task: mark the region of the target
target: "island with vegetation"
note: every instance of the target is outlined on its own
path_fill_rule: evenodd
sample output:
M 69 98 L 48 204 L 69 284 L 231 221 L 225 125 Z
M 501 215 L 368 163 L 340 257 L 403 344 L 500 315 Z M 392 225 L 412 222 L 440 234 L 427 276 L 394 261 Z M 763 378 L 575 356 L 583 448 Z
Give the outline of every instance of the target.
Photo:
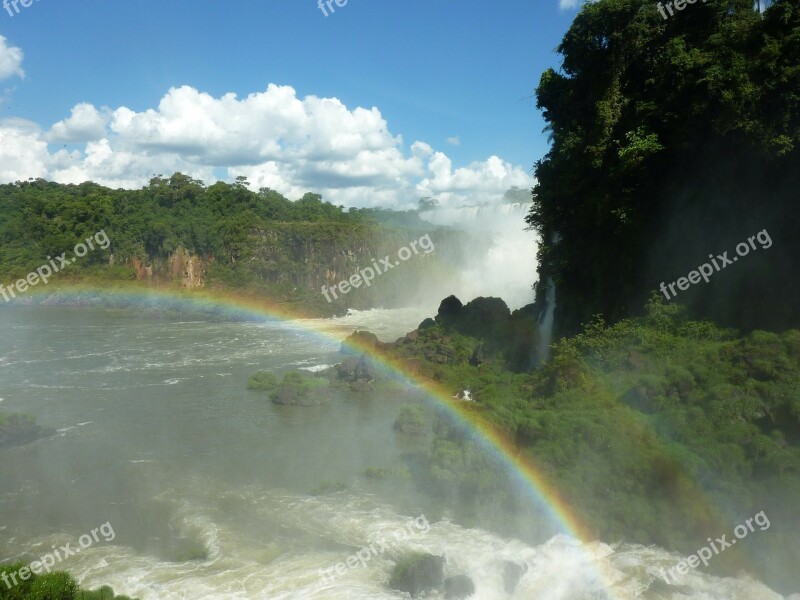
M 16 414 L 0 411 L 0 448 L 19 445 L 31 442 L 46 436 L 52 435 L 56 432 L 50 429 L 43 428 L 36 423 L 36 419 L 32 416 Z

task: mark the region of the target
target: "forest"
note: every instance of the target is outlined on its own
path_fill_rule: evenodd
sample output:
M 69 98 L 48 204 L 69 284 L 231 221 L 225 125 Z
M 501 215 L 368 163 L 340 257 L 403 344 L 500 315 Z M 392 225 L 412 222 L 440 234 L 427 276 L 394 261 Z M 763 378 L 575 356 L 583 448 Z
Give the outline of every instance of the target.
M 797 194 L 800 183 L 800 8 L 794 0 L 755 4 L 750 0 L 730 0 L 699 3 L 665 21 L 649 0 L 606 0 L 585 5 L 558 47 L 563 66 L 543 72 L 537 91 L 538 106 L 544 114 L 552 144 L 549 153 L 537 163 L 534 202 L 526 221 L 543 237 L 538 256 L 541 282 L 554 281 L 559 300 L 555 318 L 560 333 L 575 333 L 597 313 L 612 321 L 640 313 L 652 291 L 707 261 L 707 256 L 729 250 L 753 233 L 767 229 L 776 245 L 768 252 L 753 256 L 681 295 L 681 300 L 698 315 L 744 329 L 797 327 L 800 322 L 800 284 L 795 269 L 799 252 Z M 539 285 L 538 300 L 543 303 L 547 285 Z

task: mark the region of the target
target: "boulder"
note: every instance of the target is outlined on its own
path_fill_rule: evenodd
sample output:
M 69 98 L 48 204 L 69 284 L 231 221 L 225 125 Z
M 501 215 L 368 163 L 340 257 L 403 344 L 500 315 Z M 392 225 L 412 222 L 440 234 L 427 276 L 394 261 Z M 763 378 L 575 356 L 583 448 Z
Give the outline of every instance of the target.
M 362 354 L 359 358 L 352 356 L 347 358 L 340 364 L 336 366 L 336 376 L 338 380 L 351 383 L 359 381 L 373 381 L 376 377 L 376 372 L 368 360 L 366 356 Z
M 475 586 L 471 578 L 463 574 L 446 579 L 444 583 L 445 589 L 445 598 L 448 600 L 462 600 L 471 596 L 475 593 Z
M 434 555 L 426 553 L 417 553 L 406 557 L 395 565 L 388 585 L 392 589 L 408 593 L 415 599 L 426 592 L 441 588 L 444 580 L 444 557 Z
M 455 324 L 459 318 L 464 305 L 462 303 L 456 296 L 452 295 L 443 300 L 440 304 L 435 321 L 446 326 Z
M 510 595 L 514 593 L 522 577 L 528 571 L 528 566 L 526 563 L 520 564 L 510 561 L 504 561 L 503 566 L 503 579 L 505 592 Z

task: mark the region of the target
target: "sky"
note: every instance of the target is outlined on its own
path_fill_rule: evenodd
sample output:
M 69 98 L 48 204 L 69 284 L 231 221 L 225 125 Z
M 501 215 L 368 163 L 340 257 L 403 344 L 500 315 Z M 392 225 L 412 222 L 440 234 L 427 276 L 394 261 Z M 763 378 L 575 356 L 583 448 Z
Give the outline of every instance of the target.
M 64 183 L 93 181 L 115 188 L 141 188 L 151 177 L 179 171 L 208 183 L 246 176 L 253 191 L 266 186 L 296 200 L 309 190 L 338 205 L 415 208 L 420 197 L 434 197 L 447 207 L 492 205 L 511 187 L 530 188 L 534 163 L 548 151 L 548 138 L 533 94 L 543 70 L 561 64 L 555 50 L 578 10 L 577 0 L 504 0 L 499 3 L 445 0 L 346 0 L 344 6 L 318 7 L 318 0 L 165 0 L 107 1 L 99 0 L 23 0 L 31 6 L 0 7 L 0 184 L 39 177 Z

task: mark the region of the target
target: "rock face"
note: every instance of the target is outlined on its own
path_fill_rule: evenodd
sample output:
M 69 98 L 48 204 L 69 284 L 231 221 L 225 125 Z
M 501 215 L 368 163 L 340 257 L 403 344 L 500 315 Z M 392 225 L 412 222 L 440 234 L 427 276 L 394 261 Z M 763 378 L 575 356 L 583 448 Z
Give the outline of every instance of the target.
M 491 297 L 479 297 L 464 305 L 454 296 L 450 296 L 441 302 L 435 322 L 443 325 L 448 329 L 452 329 L 475 337 L 491 339 L 501 336 L 505 333 L 502 329 L 498 330 L 498 325 L 507 324 L 512 314 L 503 299 Z
M 376 335 L 368 331 L 356 331 L 349 335 L 345 340 L 341 347 L 342 354 L 351 354 L 360 352 L 363 349 L 368 351 L 373 350 L 380 350 L 389 347 L 389 344 L 384 343 L 379 340 Z
M 146 263 L 135 257 L 129 260 L 128 264 L 134 271 L 136 280 L 157 283 L 179 281 L 182 287 L 189 289 L 205 287 L 207 273 L 210 263 L 214 262 L 213 255 L 204 258 L 190 253 L 182 248 L 178 248 L 165 261 L 163 258 L 150 260 Z
M 336 366 L 336 373 L 339 380 L 344 382 L 353 383 L 361 381 L 370 382 L 376 378 L 376 374 L 374 369 L 363 354 L 361 357 L 349 357 L 340 364 Z
M 513 594 L 517 587 L 522 576 L 527 572 L 528 568 L 527 564 L 521 565 L 511 561 L 504 561 L 503 566 L 503 575 L 504 589 L 509 595 Z
M 445 596 L 447 600 L 462 600 L 471 597 L 475 592 L 475 586 L 470 577 L 462 574 L 446 579 L 444 583 L 445 587 Z
M 410 594 L 412 598 L 416 598 L 426 592 L 438 589 L 442 586 L 444 579 L 444 557 L 424 553 L 420 553 L 409 556 L 395 565 L 389 584 L 390 588 Z
M 173 279 L 180 279 L 184 288 L 197 288 L 205 286 L 205 279 L 207 268 L 206 262 L 198 256 L 190 254 L 181 248 L 179 248 L 170 256 L 169 263 L 171 275 Z M 209 263 L 214 259 L 209 259 Z

